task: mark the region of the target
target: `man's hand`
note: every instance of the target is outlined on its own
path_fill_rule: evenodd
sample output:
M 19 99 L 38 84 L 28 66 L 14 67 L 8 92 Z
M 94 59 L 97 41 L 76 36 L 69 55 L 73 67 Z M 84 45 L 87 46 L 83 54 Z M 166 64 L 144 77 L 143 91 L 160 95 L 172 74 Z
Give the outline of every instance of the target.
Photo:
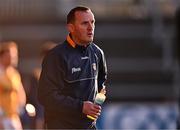
M 89 115 L 95 118 L 96 119 L 97 119 L 101 112 L 101 106 L 91 103 L 93 102 L 88 101 L 84 101 L 83 106 L 83 113 L 87 115 Z

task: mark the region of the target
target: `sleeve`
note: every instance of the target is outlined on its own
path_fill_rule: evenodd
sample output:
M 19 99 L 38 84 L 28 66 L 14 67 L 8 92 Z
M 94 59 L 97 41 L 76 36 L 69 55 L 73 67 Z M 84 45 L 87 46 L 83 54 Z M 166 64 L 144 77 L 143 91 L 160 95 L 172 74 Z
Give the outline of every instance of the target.
M 23 86 L 21 80 L 20 81 L 20 85 L 18 91 L 19 103 L 20 109 L 23 109 L 24 105 L 25 107 L 26 101 L 26 94 Z M 19 74 L 19 76 L 20 76 L 20 75 Z
M 101 54 L 99 60 L 100 58 L 99 62 L 99 66 L 98 79 L 98 91 L 100 91 L 103 87 L 104 85 L 105 87 L 105 83 L 107 79 L 107 67 L 105 57 L 103 52 L 101 49 L 101 53 L 99 54 Z
M 51 53 L 49 53 L 45 58 L 42 65 L 42 70 L 39 82 L 38 91 L 38 98 L 40 103 L 44 106 L 45 110 L 49 110 L 55 112 L 61 111 L 62 112 L 67 111 L 65 112 L 71 111 L 82 112 L 83 102 L 77 99 L 71 98 L 73 97 L 63 95 L 62 92 L 63 88 L 67 86 L 64 85 L 63 74 L 63 69 L 61 66 L 63 65 L 61 65 L 63 61 L 61 60 L 60 59 L 57 54 Z

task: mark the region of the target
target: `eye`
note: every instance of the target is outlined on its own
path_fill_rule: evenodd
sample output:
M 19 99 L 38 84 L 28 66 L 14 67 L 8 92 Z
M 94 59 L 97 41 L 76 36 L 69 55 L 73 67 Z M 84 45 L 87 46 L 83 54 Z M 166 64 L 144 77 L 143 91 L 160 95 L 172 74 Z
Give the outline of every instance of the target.
M 89 23 L 86 21 L 81 23 L 84 25 L 87 25 Z

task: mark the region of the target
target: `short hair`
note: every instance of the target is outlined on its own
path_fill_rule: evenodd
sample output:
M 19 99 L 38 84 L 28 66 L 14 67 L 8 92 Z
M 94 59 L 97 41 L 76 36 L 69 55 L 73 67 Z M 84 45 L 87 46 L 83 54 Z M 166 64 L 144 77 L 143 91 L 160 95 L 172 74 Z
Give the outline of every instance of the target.
M 78 10 L 79 11 L 85 12 L 89 10 L 91 11 L 92 10 L 88 7 L 84 6 L 78 6 L 74 8 L 70 10 L 70 11 L 67 16 L 67 22 L 66 20 L 67 24 L 72 23 L 75 21 L 75 14 Z
M 0 45 L 0 55 L 1 55 L 10 50 L 10 48 L 14 47 L 18 49 L 18 48 L 17 44 L 13 41 L 4 41 L 6 42 L 1 42 Z

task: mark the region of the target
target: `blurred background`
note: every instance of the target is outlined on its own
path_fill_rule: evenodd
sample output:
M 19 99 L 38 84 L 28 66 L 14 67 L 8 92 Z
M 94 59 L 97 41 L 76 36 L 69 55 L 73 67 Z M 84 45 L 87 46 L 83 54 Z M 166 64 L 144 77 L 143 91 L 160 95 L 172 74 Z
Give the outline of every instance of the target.
M 89 6 L 94 13 L 96 18 L 95 43 L 103 49 L 106 56 L 108 68 L 107 95 L 107 99 L 103 106 L 103 110 L 102 115 L 98 121 L 98 127 L 101 129 L 160 129 L 175 129 L 178 116 L 178 103 L 180 82 L 179 73 L 179 67 L 175 52 L 177 39 L 176 35 L 177 31 L 175 16 L 176 12 L 180 5 L 180 0 L 97 0 L 37 0 L 0 0 L 0 41 L 15 41 L 19 47 L 19 64 L 18 68 L 21 73 L 24 87 L 28 94 L 31 84 L 31 76 L 34 69 L 40 66 L 40 52 L 42 45 L 48 42 L 60 43 L 64 41 L 68 33 L 66 29 L 66 16 L 72 7 L 79 5 Z M 28 128 L 27 123 L 24 127 Z

